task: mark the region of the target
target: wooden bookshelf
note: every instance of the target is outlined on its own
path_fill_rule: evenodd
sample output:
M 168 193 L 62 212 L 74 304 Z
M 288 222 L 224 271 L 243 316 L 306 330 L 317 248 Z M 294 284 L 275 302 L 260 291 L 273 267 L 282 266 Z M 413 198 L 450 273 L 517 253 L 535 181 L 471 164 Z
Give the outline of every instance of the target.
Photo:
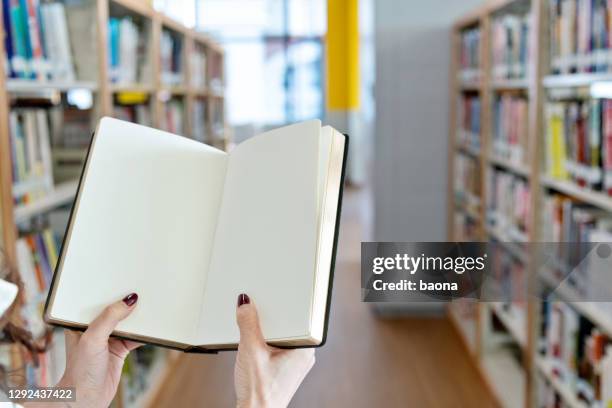
M 197 139 L 225 150 L 230 142 L 225 122 L 224 91 L 224 52 L 220 45 L 207 36 L 183 25 L 152 8 L 149 2 L 142 0 L 94 0 L 88 3 L 95 18 L 95 43 L 91 45 L 91 52 L 96 62 L 97 76 L 93 79 L 77 79 L 73 81 L 33 80 L 8 78 L 5 65 L 0 63 L 0 246 L 6 253 L 8 261 L 15 266 L 17 262 L 16 244 L 19 234 L 17 224 L 45 216 L 51 211 L 59 207 L 72 205 L 76 192 L 77 180 L 73 179 L 56 184 L 51 192 L 26 204 L 14 205 L 13 195 L 29 187 L 25 184 L 13 185 L 9 117 L 14 99 L 52 95 L 56 99 L 70 91 L 81 90 L 91 92 L 94 99 L 91 122 L 95 124 L 103 116 L 115 116 L 114 101 L 120 95 L 135 94 L 143 99 L 150 110 L 153 127 L 160 127 L 166 102 L 173 99 L 181 100 L 183 109 L 182 128 L 184 136 Z M 111 17 L 128 17 L 142 25 L 147 36 L 146 45 L 150 60 L 150 76 L 133 83 L 117 83 L 112 81 L 109 70 L 110 49 L 108 24 Z M 169 30 L 182 41 L 182 79 L 180 83 L 168 84 L 162 81 L 160 41 L 163 30 Z M 162 351 L 166 357 L 156 367 L 146 392 L 138 397 L 137 406 L 154 406 L 157 394 L 180 361 L 180 356 L 175 352 Z M 192 110 L 196 102 L 204 104 L 203 128 L 197 135 L 192 118 Z M 196 49 L 206 57 L 200 69 L 191 69 L 188 56 Z M 121 385 L 115 405 L 123 407 Z M 6 55 L 4 41 L 0 41 L 0 55 Z M 202 85 L 196 87 L 191 86 L 195 81 Z M 75 152 L 74 157 L 84 156 Z M 0 9 L 0 25 L 3 20 Z M 73 61 L 80 55 L 72 55 Z
M 612 336 L 612 318 L 598 302 L 586 302 L 577 291 L 554 276 L 555 271 L 535 265 L 534 254 L 520 242 L 537 242 L 542 240 L 540 227 L 545 215 L 542 200 L 546 193 L 560 193 L 575 200 L 612 214 L 612 198 L 603 192 L 588 189 L 572 181 L 555 179 L 546 175 L 543 163 L 546 131 L 544 109 L 546 102 L 566 98 L 590 98 L 589 88 L 597 82 L 612 81 L 612 73 L 584 73 L 551 75 L 553 65 L 549 56 L 550 22 L 548 0 L 501 0 L 488 3 L 458 20 L 452 27 L 452 61 L 450 73 L 449 191 L 448 218 L 448 239 L 453 242 L 457 237 L 454 222 L 455 214 L 464 210 L 456 200 L 462 195 L 456 191 L 454 171 L 457 154 L 468 155 L 481 162 L 481 180 L 494 170 L 525 180 L 530 190 L 530 210 L 526 237 L 487 224 L 487 185 L 482 185 L 479 211 L 470 213 L 480 227 L 472 238 L 473 241 L 494 241 L 525 267 L 529 288 L 538 283 L 554 288 L 557 297 L 608 336 Z M 489 387 L 497 397 L 501 406 L 542 406 L 537 394 L 538 384 L 546 384 L 555 391 L 563 406 L 577 408 L 589 406 L 577 397 L 575 388 L 556 374 L 551 361 L 540 354 L 538 344 L 541 334 L 541 301 L 527 299 L 523 316 L 517 318 L 499 303 L 479 303 L 475 320 L 469 323 L 458 319 L 453 305 L 449 305 L 449 317 L 461 336 L 476 324 L 477 338 L 466 347 Z M 525 78 L 495 79 L 491 69 L 492 49 L 486 40 L 492 37 L 492 21 L 505 13 L 513 13 L 522 8 L 531 12 L 531 51 Z M 493 152 L 494 131 L 493 124 L 493 98 L 502 93 L 525 96 L 528 104 L 528 136 L 529 160 L 525 163 L 512 161 Z M 477 93 L 483 102 L 480 117 L 480 150 L 458 143 L 458 96 L 468 92 Z M 461 33 L 476 27 L 480 28 L 482 41 L 480 49 L 480 78 L 477 84 L 463 82 L 458 63 Z M 498 332 L 492 331 L 492 316 L 504 327 L 507 334 L 502 343 L 510 342 L 519 352 L 519 358 L 510 358 L 506 350 L 498 347 Z

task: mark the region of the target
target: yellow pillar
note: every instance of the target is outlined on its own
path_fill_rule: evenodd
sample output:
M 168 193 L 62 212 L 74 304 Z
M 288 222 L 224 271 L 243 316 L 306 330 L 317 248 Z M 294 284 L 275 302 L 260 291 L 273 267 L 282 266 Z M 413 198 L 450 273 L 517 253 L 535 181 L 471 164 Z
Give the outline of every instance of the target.
M 358 0 L 328 0 L 327 7 L 326 63 L 327 80 L 326 87 L 326 106 L 328 111 L 347 111 L 358 110 L 360 103 L 359 70 L 359 37 L 358 14 Z

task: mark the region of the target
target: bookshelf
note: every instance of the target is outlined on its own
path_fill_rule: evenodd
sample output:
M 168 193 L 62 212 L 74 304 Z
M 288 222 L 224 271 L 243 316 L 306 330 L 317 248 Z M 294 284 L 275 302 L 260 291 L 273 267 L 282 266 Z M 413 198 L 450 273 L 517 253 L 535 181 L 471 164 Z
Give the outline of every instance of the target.
M 583 9 L 591 2 L 576 0 L 501 0 L 490 2 L 457 21 L 452 28 L 452 61 L 450 73 L 449 191 L 448 220 L 450 241 L 496 241 L 507 255 L 512 279 L 524 279 L 526 287 L 537 284 L 557 288 L 547 303 L 534 300 L 481 303 L 455 302 L 449 306 L 449 316 L 485 381 L 502 406 L 555 406 L 580 407 L 609 405 L 600 401 L 602 377 L 611 375 L 603 367 L 604 345 L 612 340 L 610 303 L 585 301 L 584 296 L 571 284 L 559 281 L 556 270 L 535 265 L 534 255 L 523 243 L 570 241 L 577 237 L 595 242 L 610 242 L 606 220 L 612 216 L 612 196 L 606 183 L 608 158 L 603 146 L 608 143 L 607 102 L 612 96 L 612 67 L 608 62 L 612 41 L 602 41 L 602 31 L 611 39 L 612 30 L 604 25 L 588 26 L 590 16 L 601 16 L 611 11 L 609 4 L 594 3 L 593 9 Z M 463 105 L 466 95 L 478 95 L 480 102 L 475 135 L 466 139 L 465 110 Z M 565 325 L 561 336 L 570 336 L 585 355 L 578 357 L 566 337 L 557 339 L 553 321 Z M 551 230 L 573 224 L 587 235 L 569 236 Z M 468 181 L 457 175 L 465 173 L 463 162 L 466 155 L 476 163 Z M 480 30 L 477 58 L 469 42 L 474 30 Z M 475 195 L 478 206 L 466 209 L 463 197 Z M 588 133 L 590 151 L 577 154 L 577 146 L 582 146 Z M 555 150 L 553 143 L 560 142 L 568 150 Z M 571 354 L 560 357 L 554 347 Z M 577 367 L 569 367 L 564 358 L 570 358 Z M 510 43 L 504 40 L 504 34 L 513 36 Z M 465 186 L 480 185 L 478 192 Z M 465 64 L 475 58 L 478 65 Z M 575 138 L 570 146 L 565 138 Z M 590 354 L 601 347 L 601 354 Z M 477 140 L 476 145 L 465 140 Z
M 26 23 L 27 34 L 15 30 L 11 13 L 2 14 L 12 6 L 0 10 L 0 25 L 7 41 L 0 42 L 0 55 L 7 55 L 8 65 L 0 65 L 0 243 L 10 264 L 23 266 L 23 254 L 31 249 L 32 257 L 43 254 L 49 276 L 28 276 L 19 268 L 23 281 L 40 285 L 36 298 L 42 298 L 52 270 L 52 247 L 58 248 L 61 236 L 55 236 L 55 246 L 43 241 L 35 234 L 54 230 L 63 232 L 69 209 L 75 197 L 78 178 L 92 131 L 101 116 L 110 116 L 168 130 L 226 150 L 230 143 L 225 121 L 224 74 L 224 53 L 222 48 L 206 35 L 189 28 L 153 9 L 150 2 L 142 0 L 84 0 L 76 3 L 57 0 L 39 3 L 40 18 L 38 24 L 48 28 L 36 36 Z M 114 406 L 154 406 L 157 393 L 180 361 L 179 353 L 150 348 L 143 352 L 131 353 Z M 29 383 L 40 381 L 53 385 L 51 376 L 42 378 L 17 347 L 12 347 L 0 363 L 13 369 L 26 365 L 22 381 Z M 23 311 L 40 308 L 40 299 L 33 300 L 28 290 L 22 295 L 12 317 L 30 325 L 30 316 Z M 61 372 L 54 351 L 57 344 L 50 349 L 46 371 Z M 27 38 L 30 54 L 22 54 L 14 39 Z M 28 149 L 35 149 L 41 163 L 29 161 Z M 25 237 L 31 237 L 31 247 L 24 246 Z M 35 38 L 40 38 L 41 49 L 35 47 Z M 39 267 L 39 260 L 31 262 Z

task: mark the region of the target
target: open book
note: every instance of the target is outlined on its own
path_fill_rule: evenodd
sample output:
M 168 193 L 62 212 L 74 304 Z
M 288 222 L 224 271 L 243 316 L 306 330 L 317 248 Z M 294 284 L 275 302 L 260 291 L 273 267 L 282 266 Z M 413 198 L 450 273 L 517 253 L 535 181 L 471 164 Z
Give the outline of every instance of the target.
M 236 300 L 240 293 L 247 293 L 257 306 L 264 336 L 270 344 L 292 347 L 322 345 L 326 336 L 348 137 L 315 120 L 285 127 L 258 135 L 240 144 L 229 154 L 193 140 L 150 128 L 110 118 L 102 118 L 93 137 L 45 309 L 47 323 L 83 329 L 109 304 L 132 292 L 139 294 L 138 305 L 132 314 L 118 326 L 115 336 L 191 351 L 230 349 L 237 347 L 239 334 L 235 319 Z

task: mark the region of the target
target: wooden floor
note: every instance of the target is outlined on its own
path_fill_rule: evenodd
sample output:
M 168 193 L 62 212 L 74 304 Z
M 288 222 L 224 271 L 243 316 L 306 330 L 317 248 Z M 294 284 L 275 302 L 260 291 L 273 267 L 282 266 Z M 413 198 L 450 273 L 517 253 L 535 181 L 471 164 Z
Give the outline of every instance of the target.
M 360 192 L 347 190 L 343 209 L 340 242 L 327 344 L 317 352 L 317 363 L 292 401 L 291 407 L 494 407 L 495 403 L 468 357 L 457 335 L 446 319 L 413 318 L 389 320 L 378 319 L 370 311 L 368 305 L 361 302 L 359 260 L 363 225 L 364 201 Z M 164 407 L 230 407 L 234 405 L 233 377 L 234 353 L 224 353 L 214 356 L 185 356 L 174 375 L 161 392 L 155 406 Z

